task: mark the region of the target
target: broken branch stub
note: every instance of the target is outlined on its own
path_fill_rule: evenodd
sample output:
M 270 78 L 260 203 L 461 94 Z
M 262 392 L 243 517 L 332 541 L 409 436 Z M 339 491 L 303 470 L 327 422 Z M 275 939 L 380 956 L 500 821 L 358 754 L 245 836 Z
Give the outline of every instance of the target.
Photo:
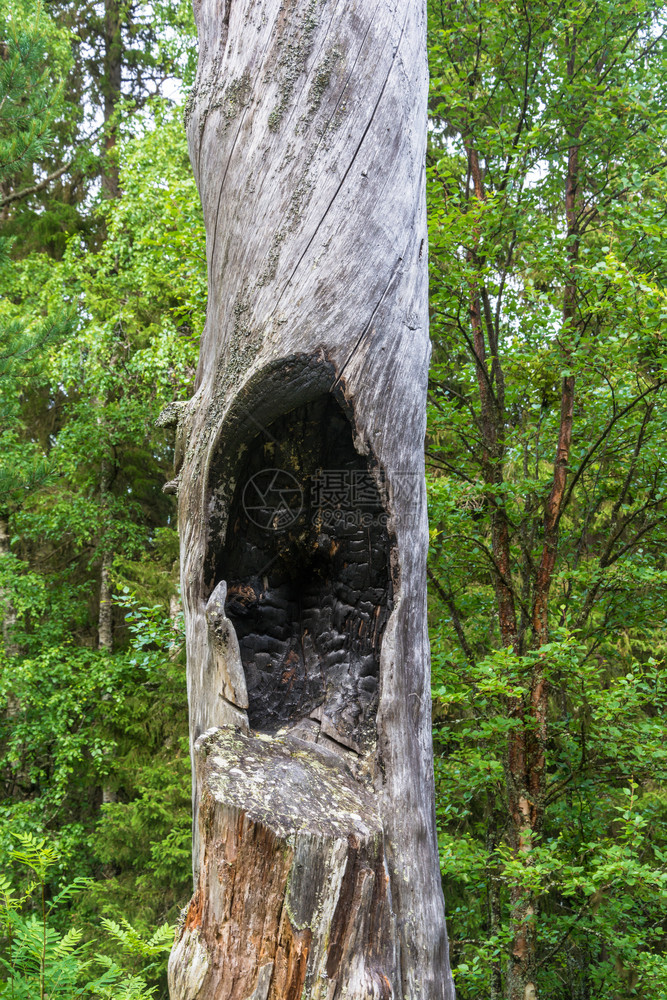
M 425 10 L 421 0 L 203 0 L 194 5 L 200 41 L 199 68 L 186 113 L 191 158 L 201 196 L 207 233 L 209 303 L 194 397 L 172 416 L 178 422 L 174 487 L 178 492 L 193 769 L 195 891 L 169 960 L 171 1000 L 452 1000 L 435 831 L 425 573 L 427 542 L 423 456 L 428 343 L 424 159 L 426 135 Z

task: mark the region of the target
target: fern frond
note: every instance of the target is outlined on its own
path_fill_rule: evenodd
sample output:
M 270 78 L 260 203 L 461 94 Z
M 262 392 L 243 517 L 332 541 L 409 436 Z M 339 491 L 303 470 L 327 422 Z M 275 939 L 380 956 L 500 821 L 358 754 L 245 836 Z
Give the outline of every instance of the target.
M 152 954 L 156 954 L 163 951 L 169 951 L 173 943 L 175 934 L 175 925 L 168 923 L 163 923 L 154 933 L 146 943 Z
M 78 893 L 88 888 L 94 884 L 95 880 L 89 877 L 77 876 L 73 881 L 62 888 L 55 896 L 49 906 L 49 912 L 62 903 L 68 900 Z
M 52 953 L 55 958 L 59 958 L 73 954 L 80 945 L 83 934 L 78 928 L 71 927 L 53 949 Z

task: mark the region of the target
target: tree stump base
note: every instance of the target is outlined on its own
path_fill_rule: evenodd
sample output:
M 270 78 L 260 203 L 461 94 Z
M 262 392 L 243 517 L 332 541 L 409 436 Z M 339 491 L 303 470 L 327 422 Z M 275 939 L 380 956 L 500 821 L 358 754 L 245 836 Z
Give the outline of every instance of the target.
M 297 735 L 293 732 L 253 736 L 231 727 L 211 729 L 196 742 L 195 754 L 196 779 L 200 797 L 199 822 L 199 882 L 179 932 L 169 963 L 170 1000 L 389 1000 L 400 995 L 395 931 L 384 837 L 370 782 L 353 753 L 324 745 L 319 727 L 313 721 Z

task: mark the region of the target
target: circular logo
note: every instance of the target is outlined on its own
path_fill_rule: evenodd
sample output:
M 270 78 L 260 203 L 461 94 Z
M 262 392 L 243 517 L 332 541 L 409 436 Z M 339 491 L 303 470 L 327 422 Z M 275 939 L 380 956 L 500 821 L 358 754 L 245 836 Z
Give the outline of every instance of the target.
M 278 469 L 264 469 L 254 474 L 245 485 L 242 496 L 242 505 L 249 519 L 256 525 L 264 530 L 281 531 L 290 527 L 298 518 L 303 508 L 303 491 L 298 481 L 291 473 Z

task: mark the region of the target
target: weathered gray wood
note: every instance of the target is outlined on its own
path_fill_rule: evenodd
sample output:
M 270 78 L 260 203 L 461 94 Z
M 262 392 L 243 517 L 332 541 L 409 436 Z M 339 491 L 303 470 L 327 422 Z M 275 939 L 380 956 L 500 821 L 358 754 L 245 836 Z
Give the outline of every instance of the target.
M 194 5 L 200 41 L 199 69 L 186 114 L 191 157 L 206 217 L 209 303 L 195 394 L 178 413 L 177 479 L 169 486 L 179 492 L 182 582 L 188 649 L 188 699 L 194 752 L 195 893 L 169 962 L 171 1000 L 450 1000 L 453 997 L 435 833 L 426 603 L 426 522 L 423 451 L 427 365 L 429 364 L 424 159 L 426 135 L 425 12 L 422 0 L 200 0 Z M 316 498 L 315 481 L 340 472 L 349 492 L 324 504 Z M 262 469 L 277 467 L 297 481 L 301 494 L 282 479 L 272 494 Z M 249 502 L 248 483 L 263 482 L 259 514 Z M 261 521 L 281 487 L 287 509 Z M 351 481 L 364 487 L 356 497 L 349 493 Z

